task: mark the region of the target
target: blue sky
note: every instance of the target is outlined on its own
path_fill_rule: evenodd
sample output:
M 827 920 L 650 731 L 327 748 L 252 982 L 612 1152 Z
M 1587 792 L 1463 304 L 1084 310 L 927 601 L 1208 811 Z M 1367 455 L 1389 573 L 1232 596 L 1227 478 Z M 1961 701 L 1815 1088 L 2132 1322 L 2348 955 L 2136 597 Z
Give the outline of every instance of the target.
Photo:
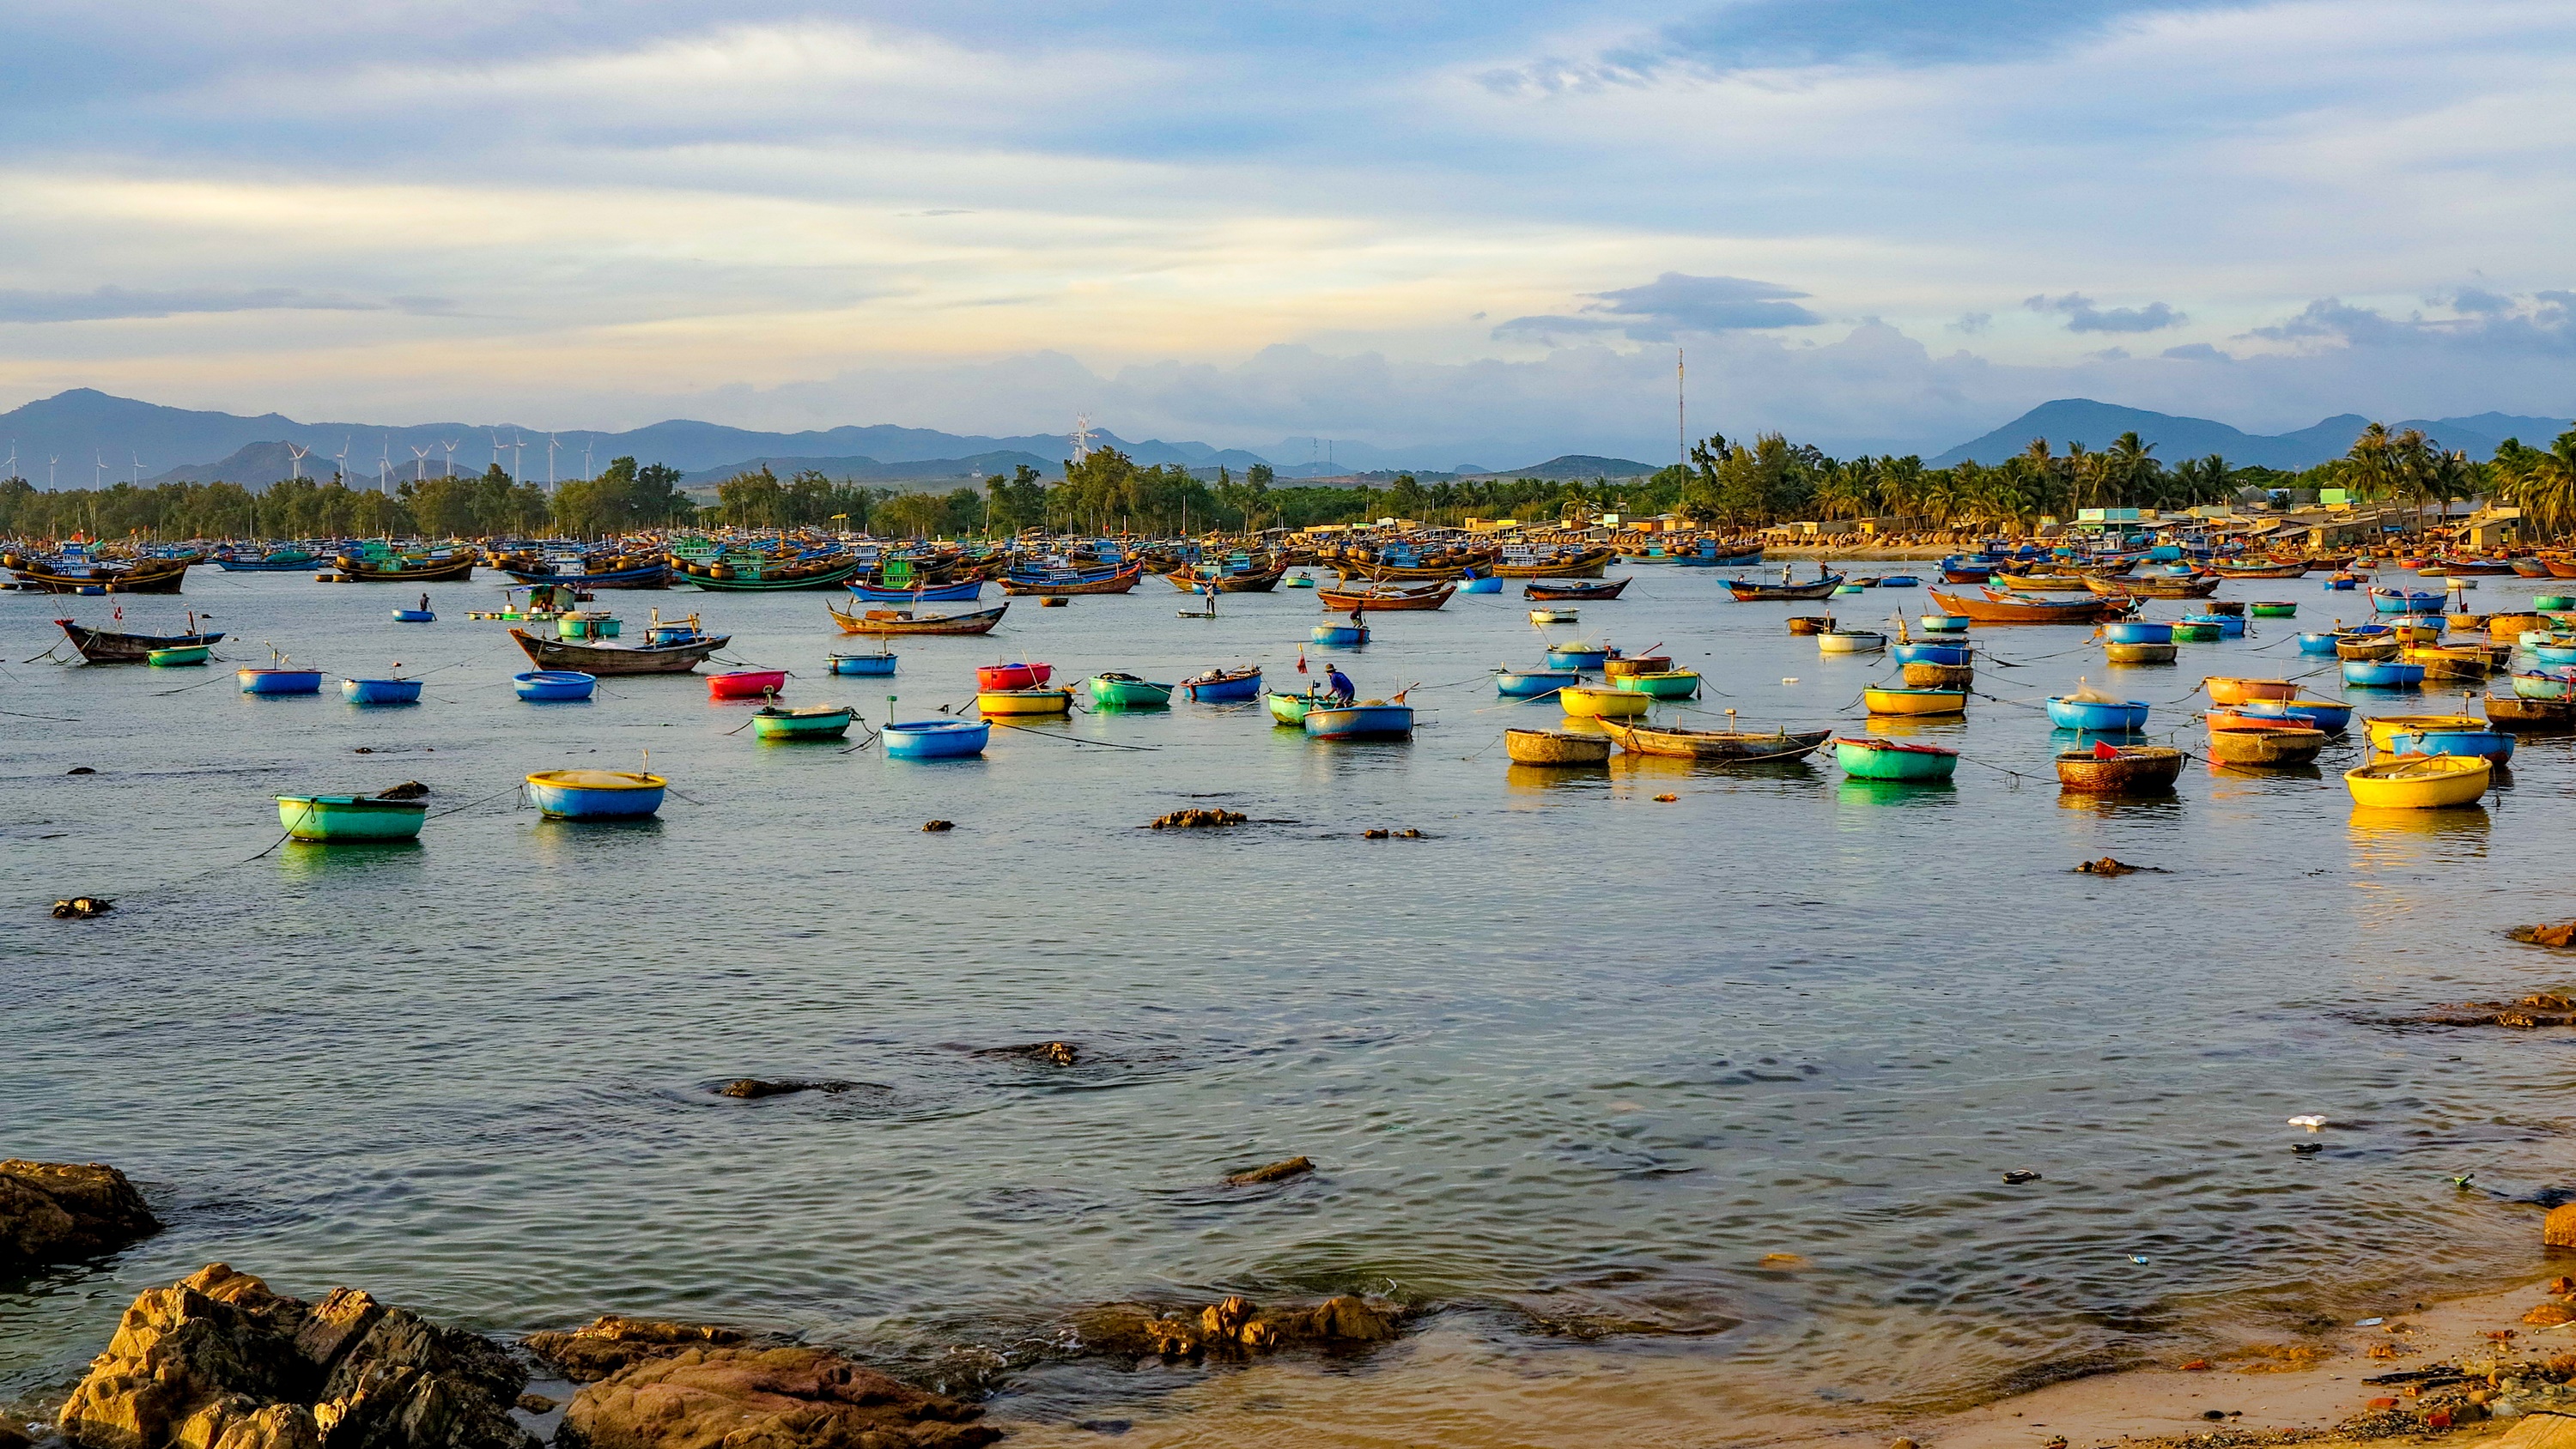
M 1694 430 L 1776 428 L 1832 446 L 1938 450 L 2055 396 L 2084 395 L 2275 431 L 2342 410 L 2396 416 L 2576 410 L 2576 270 L 2560 237 L 2576 206 L 2576 6 L 2561 2 L 2134 4 L 2110 0 L 1763 0 L 1710 4 L 1002 4 L 554 3 L 19 0 L 0 27 L 0 404 L 83 384 L 183 405 L 378 420 L 500 417 L 538 427 L 624 426 L 678 414 L 765 427 L 891 422 L 994 434 L 1061 429 L 1078 410 L 1117 431 L 1256 447 L 1317 434 L 1498 467 L 1569 449 L 1658 459 L 1671 451 L 1673 349 L 1689 352 Z

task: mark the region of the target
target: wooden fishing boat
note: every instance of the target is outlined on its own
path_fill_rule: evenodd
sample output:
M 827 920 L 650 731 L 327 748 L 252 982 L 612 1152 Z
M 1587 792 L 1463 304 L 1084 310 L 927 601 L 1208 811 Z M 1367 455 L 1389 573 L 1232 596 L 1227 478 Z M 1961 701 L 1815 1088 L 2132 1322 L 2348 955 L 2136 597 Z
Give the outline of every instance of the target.
M 1071 688 L 1057 687 L 977 691 L 977 706 L 980 713 L 989 716 L 1044 716 L 1070 713 L 1072 705 Z
M 1872 737 L 1838 737 L 1834 740 L 1838 763 L 1851 777 L 1871 780 L 1925 783 L 1951 780 L 1959 760 L 1959 752 L 1935 746 L 1900 742 Z
M 1311 709 L 1328 701 L 1329 697 L 1311 685 L 1306 692 L 1297 695 L 1268 690 L 1263 697 L 1276 726 L 1302 727 L 1304 720 Z
M 255 558 L 246 558 L 236 554 L 218 552 L 212 560 L 220 570 L 246 572 L 286 572 L 307 570 L 319 561 L 319 556 L 310 550 L 295 548 L 278 548 Z
M 2515 696 L 2528 699 L 2559 700 L 2576 698 L 2576 668 L 2563 667 L 2552 671 L 2535 670 L 2518 672 L 2511 676 L 2510 686 Z
M 1778 763 L 1802 759 L 1833 739 L 1833 730 L 1791 732 L 1784 729 L 1771 732 L 1669 728 L 1623 724 L 1604 719 L 1600 728 L 1625 751 L 1636 754 L 1734 764 Z
M 1569 624 L 1579 622 L 1579 611 L 1572 609 L 1533 609 L 1528 611 L 1529 621 L 1535 625 Z
M 2461 714 L 2424 714 L 2420 715 L 2385 715 L 2368 717 L 2364 720 L 2365 732 L 2372 749 L 2394 754 L 2394 739 L 2401 734 L 2443 729 L 2470 730 L 2481 728 L 2484 722 L 2476 716 Z
M 1829 574 L 1807 584 L 1768 584 L 1739 579 L 1727 581 L 1727 587 L 1735 600 L 1740 602 L 1821 600 L 1832 596 L 1843 582 L 1843 575 Z
M 999 623 L 1009 607 L 1007 601 L 990 609 L 944 615 L 921 614 L 909 609 L 872 608 L 856 613 L 834 605 L 826 605 L 829 613 L 845 634 L 882 637 L 898 635 L 980 635 L 988 633 Z
M 1834 629 L 1836 625 L 1835 617 L 1830 615 L 1817 616 L 1792 616 L 1787 621 L 1787 632 L 1794 636 L 1812 635 Z
M 1089 692 L 1097 706 L 1116 709 L 1159 709 L 1168 707 L 1175 685 L 1151 682 L 1130 674 L 1112 672 L 1092 676 L 1088 682 Z
M 1505 732 L 1506 754 L 1512 763 L 1549 766 L 1586 766 L 1606 763 L 1612 748 L 1612 740 L 1605 734 L 1579 733 L 1564 731 L 1507 728 Z
M 1204 568 L 1174 572 L 1163 576 L 1178 589 L 1187 592 L 1201 592 L 1212 584 L 1220 593 L 1267 593 L 1273 591 L 1288 571 L 1284 563 L 1270 568 L 1231 572 L 1214 571 Z
M 2342 675 L 2346 684 L 2364 687 L 2385 688 L 2413 688 L 2421 685 L 2425 676 L 2425 666 L 2392 660 L 2347 660 L 2342 663 Z
M 539 703 L 575 702 L 591 698 L 596 686 L 595 676 L 581 671 L 542 669 L 513 675 L 514 692 L 524 701 Z
M 1971 664 L 1949 664 L 1921 661 L 1908 661 L 1901 666 L 1902 683 L 1909 688 L 1942 690 L 1965 690 L 1973 687 L 1975 667 Z
M 2397 659 L 2404 642 L 2392 632 L 2383 630 L 2369 634 L 2344 633 L 2338 636 L 2335 651 L 2337 658 L 2346 661 L 2380 661 Z
M 40 557 L 0 551 L 0 566 L 16 576 L 19 588 L 57 594 L 173 594 L 181 592 L 184 576 L 195 557 L 124 560 L 101 560 L 78 554 Z
M 2445 602 L 2444 594 L 2425 592 L 2409 592 L 2401 589 L 2374 587 L 2367 592 L 2376 613 L 2384 614 L 2431 613 L 2438 614 Z
M 659 590 L 669 588 L 673 570 L 667 558 L 638 559 L 622 556 L 605 561 L 584 560 L 582 568 L 569 572 L 543 559 L 523 554 L 487 556 L 488 563 L 521 584 L 559 584 L 579 589 Z
M 1143 564 L 1139 562 L 1109 571 L 1071 571 L 1040 573 L 1015 573 L 1004 576 L 1000 582 L 1005 593 L 1013 596 L 1065 597 L 1122 594 L 1132 591 L 1143 576 Z
M 775 592 L 838 589 L 868 564 L 856 555 L 827 554 L 786 558 L 723 556 L 701 560 L 671 556 L 675 580 L 706 590 L 725 592 Z
M 2475 804 L 2493 781 L 2493 762 L 2482 757 L 2459 755 L 2412 755 L 2370 763 L 2346 772 L 2344 778 L 2355 804 L 2367 808 L 2400 809 L 2448 808 Z
M 2490 695 L 2485 700 L 2486 718 L 2494 728 L 2530 733 L 2576 730 L 2576 699 L 2556 699 Z
M 1836 629 L 1815 634 L 1819 650 L 1821 655 L 1874 653 L 1885 650 L 1888 641 L 1886 635 L 1875 631 Z
M 1332 612 L 1430 611 L 1442 608 L 1456 590 L 1455 583 L 1416 585 L 1381 584 L 1352 588 L 1338 582 L 1333 586 L 1317 588 L 1316 592 L 1323 609 Z
M 2213 561 L 2209 566 L 2211 571 L 2225 579 L 2288 579 L 2302 577 L 2309 567 L 2305 561 L 2289 562 L 2267 561 L 2256 563 Z
M 1642 694 L 1661 700 L 1689 699 L 1697 696 L 1702 686 L 1702 676 L 1695 671 L 1684 669 L 1635 674 L 1612 675 L 1610 680 L 1615 688 Z
M 426 800 L 392 800 L 371 796 L 341 795 L 292 796 L 276 796 L 281 826 L 289 837 L 298 841 L 324 843 L 379 843 L 417 839 L 427 815 Z
M 2171 664 L 2177 659 L 2178 647 L 2175 643 L 2129 643 L 2111 642 L 2104 645 L 2107 662 L 2115 664 Z
M 241 693 L 268 696 L 309 695 L 319 693 L 321 671 L 281 666 L 259 668 L 245 667 L 236 671 Z
M 1598 582 L 1532 582 L 1524 585 L 1524 598 L 1532 600 L 1600 601 L 1618 599 L 1634 577 L 1624 577 L 1616 581 Z
M 1410 738 L 1414 728 L 1415 712 L 1409 705 L 1381 700 L 1368 700 L 1349 705 L 1319 703 L 1307 711 L 1302 726 L 1310 739 L 1342 741 Z
M 1605 657 L 1600 667 L 1605 676 L 1613 680 L 1634 675 L 1656 674 L 1671 671 L 1674 666 L 1671 656 L 1661 655 Z
M 1035 688 L 1048 684 L 1052 675 L 1051 663 L 1020 661 L 979 666 L 976 671 L 978 689 L 1002 690 Z
M 656 629 L 651 643 L 630 646 L 574 642 L 544 638 L 514 626 L 508 632 L 531 662 L 541 670 L 577 671 L 595 676 L 614 676 L 691 672 L 710 655 L 730 642 L 730 636 L 699 633 L 693 626 Z
M 1999 570 L 1992 574 L 1989 582 L 1991 586 L 2017 593 L 2080 593 L 2100 590 L 2099 581 L 2085 575 L 2061 574 L 2011 573 Z
M 2212 676 L 2203 678 L 2202 684 L 2214 704 L 2225 706 L 2237 705 L 2253 699 L 2291 699 L 2299 693 L 2299 684 L 2294 680 Z
M 524 778 L 528 796 L 546 818 L 562 820 L 605 820 L 646 818 L 658 813 L 668 786 L 664 777 L 647 773 L 590 769 L 567 769 L 531 773 Z
M 888 759 L 917 760 L 968 758 L 980 756 L 988 744 L 992 726 L 988 721 L 944 718 L 933 718 L 887 724 L 880 733 Z
M 2410 644 L 2401 649 L 2401 660 L 2423 666 L 2427 680 L 2483 680 L 2495 669 L 2496 661 L 2485 646 L 2473 644 Z
M 1498 696 L 1506 698 L 1540 698 L 1581 682 L 1581 674 L 1573 670 L 1517 670 L 1499 667 L 1495 672 Z
M 1355 622 L 1345 625 L 1317 624 L 1310 631 L 1310 640 L 1319 646 L 1342 648 L 1362 647 L 1366 644 L 1370 636 L 1370 630 L 1359 622 Z
M 373 679 L 344 678 L 341 688 L 344 698 L 354 705 L 367 706 L 413 704 L 419 702 L 424 682 L 417 678 L 389 677 Z
M 331 560 L 335 573 L 324 580 L 337 583 L 364 582 L 408 584 L 470 580 L 481 555 L 471 548 L 451 552 L 437 551 L 419 554 L 385 552 L 341 553 Z
M 1574 642 L 1550 646 L 1545 653 L 1545 661 L 1552 669 L 1570 669 L 1578 671 L 1604 671 L 1611 651 L 1605 646 Z
M 1894 716 L 1945 716 L 1965 713 L 1969 695 L 1967 690 L 1905 687 L 1867 686 L 1863 692 L 1863 703 L 1868 714 Z
M 1930 596 L 1952 614 L 1963 615 L 1978 624 L 2093 624 L 2124 617 L 2132 606 L 2124 600 L 2095 598 L 2050 602 L 1989 595 L 1973 597 L 1932 590 Z
M 2179 776 L 2185 756 L 2181 750 L 2160 746 L 2116 747 L 2099 743 L 2091 749 L 2057 754 L 2056 767 L 2062 790 L 2106 794 L 2148 794 L 2169 792 Z
M 2254 700 L 2230 709 L 2213 709 L 2208 717 L 2211 722 L 2221 724 L 2237 722 L 2262 723 L 2288 723 L 2321 730 L 2333 736 L 2345 733 L 2354 707 L 2340 700 L 2301 697 L 2287 700 Z
M 1534 558 L 1523 561 L 1506 558 L 1494 563 L 1489 571 L 1497 578 L 1516 579 L 1599 578 L 1618 552 L 1613 546 L 1599 546 L 1549 558 Z
M 811 706 L 791 709 L 773 705 L 765 705 L 753 715 L 752 726 L 755 737 L 765 740 L 837 740 L 844 736 L 855 718 L 855 710 L 848 706 Z
M 1196 702 L 1223 703 L 1247 701 L 1258 697 L 1261 691 L 1262 670 L 1259 665 L 1234 670 L 1212 668 L 1182 681 L 1178 687 L 1184 696 Z
M 2489 615 L 2485 627 L 2490 640 L 2508 643 L 2519 642 L 2524 634 L 2534 632 L 2552 632 L 2554 621 L 2544 612 L 2502 612 Z
M 985 582 L 981 577 L 936 584 L 925 582 L 909 586 L 892 586 L 873 583 L 861 578 L 847 579 L 845 587 L 860 601 L 890 603 L 967 602 L 978 600 Z
M 740 669 L 721 672 L 706 677 L 710 700 L 730 702 L 758 700 L 774 696 L 785 689 L 787 672 L 779 669 Z
M 1577 685 L 1561 687 L 1556 696 L 1566 715 L 1581 718 L 1630 718 L 1645 715 L 1656 701 L 1653 697 L 1607 685 Z
M 95 664 L 147 662 L 154 651 L 211 646 L 226 637 L 219 631 L 194 632 L 171 635 L 147 635 L 88 629 L 69 619 L 55 619 L 54 623 L 63 629 L 69 641 L 85 662 Z M 188 620 L 193 625 L 196 617 L 191 613 Z
M 2313 762 L 2330 737 L 2323 731 L 2287 722 L 2257 721 L 2222 723 L 2214 715 L 2210 723 L 2208 743 L 2209 757 L 2219 763 L 2243 766 L 2305 765 Z
M 2486 758 L 2500 765 L 2509 762 L 2514 750 L 2514 741 L 2509 733 L 2492 729 L 2482 720 L 2466 727 L 2432 727 L 2414 730 L 2397 730 L 2389 734 L 2385 752 L 2395 755 L 2465 755 Z
M 2083 586 L 2097 595 L 2108 598 L 2200 599 L 2212 596 L 2225 580 L 2216 576 L 2161 576 L 2149 574 L 2109 581 L 2087 577 Z

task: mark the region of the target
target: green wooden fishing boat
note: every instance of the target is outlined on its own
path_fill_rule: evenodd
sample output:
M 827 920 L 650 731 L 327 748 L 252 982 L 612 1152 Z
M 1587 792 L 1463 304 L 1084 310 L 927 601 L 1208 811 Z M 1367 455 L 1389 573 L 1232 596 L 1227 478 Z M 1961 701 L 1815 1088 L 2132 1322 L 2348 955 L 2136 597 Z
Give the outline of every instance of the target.
M 1702 676 L 1694 670 L 1681 669 L 1615 676 L 1611 681 L 1616 689 L 1645 694 L 1658 699 L 1685 699 L 1697 696 L 1702 683 Z
M 1096 704 L 1105 708 L 1128 709 L 1167 709 L 1175 684 L 1149 682 L 1137 676 L 1115 672 L 1093 676 L 1089 681 L 1089 690 Z
M 281 825 L 294 840 L 329 843 L 406 841 L 417 838 L 426 817 L 427 803 L 419 800 L 391 800 L 368 796 L 281 796 L 277 797 Z
M 1870 736 L 1836 738 L 1837 761 L 1851 777 L 1870 780 L 1921 782 L 1946 781 L 1952 779 L 1959 759 L 1958 752 L 1935 746 L 1912 744 Z
M 815 706 L 789 709 L 769 704 L 759 710 L 751 717 L 755 736 L 764 740 L 836 740 L 844 737 L 856 714 L 850 706 Z
M 2253 617 L 2284 618 L 2296 617 L 2298 605 L 2292 601 L 2257 601 L 2250 604 L 2249 609 Z
M 205 664 L 209 660 L 210 646 L 205 644 L 195 644 L 152 649 L 146 655 L 149 665 L 161 667 Z
M 2222 626 L 2214 623 L 2175 622 L 2172 627 L 2175 642 L 2215 642 L 2222 637 Z

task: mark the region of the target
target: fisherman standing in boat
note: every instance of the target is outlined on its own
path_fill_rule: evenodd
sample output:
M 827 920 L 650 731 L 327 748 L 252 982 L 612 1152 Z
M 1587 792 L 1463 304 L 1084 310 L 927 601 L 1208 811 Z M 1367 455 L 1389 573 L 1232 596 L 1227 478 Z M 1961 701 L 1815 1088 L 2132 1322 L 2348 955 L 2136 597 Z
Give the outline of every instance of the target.
M 1352 703 L 1356 696 L 1355 684 L 1339 670 L 1337 665 L 1327 664 L 1327 689 L 1337 704 L 1347 706 Z

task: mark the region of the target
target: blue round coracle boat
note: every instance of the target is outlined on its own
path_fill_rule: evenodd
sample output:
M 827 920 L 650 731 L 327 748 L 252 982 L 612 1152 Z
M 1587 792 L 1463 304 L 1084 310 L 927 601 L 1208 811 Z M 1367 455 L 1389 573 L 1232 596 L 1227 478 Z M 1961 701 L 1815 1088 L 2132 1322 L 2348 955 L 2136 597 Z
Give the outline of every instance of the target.
M 392 618 L 398 622 L 425 623 L 435 621 L 435 611 L 413 608 L 397 608 L 392 611 Z
M 2298 649 L 2303 654 L 2330 657 L 2335 655 L 2339 636 L 2332 631 L 2316 632 L 2302 632 L 2298 637 Z
M 893 676 L 896 671 L 897 656 L 891 653 L 869 655 L 830 655 L 828 661 L 831 673 L 838 675 L 865 676 Z
M 2300 698 L 2292 700 L 2247 700 L 2233 708 L 2235 713 L 2253 719 L 2275 719 L 2298 724 L 2330 734 L 2341 734 L 2347 729 L 2353 711 L 2351 706 L 2337 702 Z
M 590 699 L 596 684 L 596 677 L 583 672 L 564 670 L 536 670 L 513 675 L 514 688 L 522 700 L 532 702 L 572 702 Z
M 2482 757 L 2501 765 L 2510 760 L 2514 750 L 2514 736 L 2500 731 L 2466 729 L 2430 728 L 2417 731 L 2394 732 L 2389 736 L 2388 749 L 2391 754 L 2456 755 Z
M 1499 696 L 1507 698 L 1534 698 L 1550 694 L 1581 682 L 1580 674 L 1573 671 L 1516 670 L 1498 669 L 1494 672 Z
M 1545 654 L 1546 663 L 1555 669 L 1598 670 L 1605 665 L 1608 655 L 1608 648 L 1580 645 L 1563 645 L 1549 648 Z
M 642 818 L 656 814 L 664 799 L 667 783 L 663 777 L 646 773 L 587 769 L 570 769 L 532 773 L 524 778 L 530 798 L 547 818 L 571 820 L 609 820 Z
M 422 690 L 422 680 L 398 678 L 376 679 L 344 679 L 341 687 L 343 695 L 349 702 L 359 705 L 389 705 L 418 703 Z
M 241 692 L 257 695 L 311 695 L 319 692 L 322 677 L 320 671 L 277 667 L 263 668 L 244 668 L 236 670 Z
M 2114 621 L 2104 625 L 2104 637 L 2110 643 L 2168 644 L 2173 642 L 2172 624 L 2165 622 L 2137 621 Z
M 2193 624 L 2216 627 L 2221 638 L 2242 637 L 2246 627 L 2245 618 L 2239 614 L 2185 614 L 2183 622 Z
M 1459 584 L 1459 592 L 1470 594 L 1496 594 L 1502 591 L 1504 580 L 1498 576 L 1467 578 Z
M 1974 652 L 1973 645 L 1954 642 L 1909 642 L 1890 645 L 1889 653 L 1899 663 L 1924 663 L 1956 666 L 1970 663 Z
M 2347 660 L 2342 663 L 2342 673 L 2346 684 L 2366 687 L 2389 688 L 2408 688 L 2420 686 L 2425 676 L 2425 665 L 2389 660 L 2377 661 Z
M 881 732 L 888 758 L 922 760 L 974 757 L 981 754 L 990 738 L 991 726 L 987 721 L 938 718 L 887 724 Z
M 1329 647 L 1360 647 L 1368 642 L 1369 630 L 1365 625 L 1356 624 L 1344 625 L 1318 624 L 1310 630 L 1310 639 L 1314 644 Z
M 2150 703 L 2139 701 L 2100 701 L 2061 696 L 2046 699 L 2046 712 L 2053 726 L 2099 734 L 2134 734 L 2145 726 L 2150 710 Z
M 1972 621 L 1968 615 L 1946 614 L 1925 614 L 1916 621 L 1927 633 L 1944 634 L 1963 634 L 1968 632 Z

